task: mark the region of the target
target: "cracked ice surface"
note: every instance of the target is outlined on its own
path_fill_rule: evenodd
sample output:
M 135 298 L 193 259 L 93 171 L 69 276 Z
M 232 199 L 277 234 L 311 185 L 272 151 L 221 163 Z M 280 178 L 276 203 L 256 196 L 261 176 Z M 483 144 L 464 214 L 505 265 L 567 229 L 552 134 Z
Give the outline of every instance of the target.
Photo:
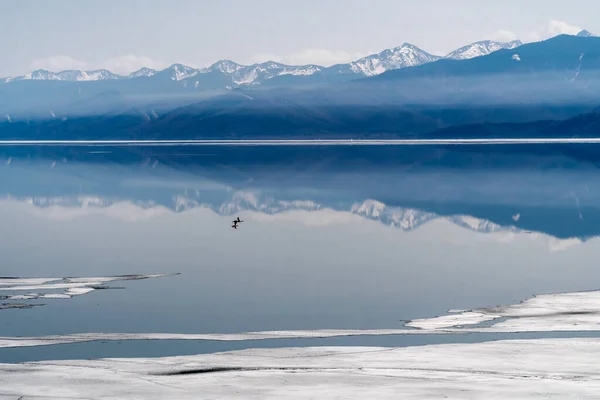
M 53 278 L 16 278 L 6 277 L 0 278 L 0 292 L 29 291 L 40 291 L 35 293 L 31 293 L 14 295 L 0 295 L 0 299 L 5 300 L 25 300 L 48 299 L 68 299 L 74 296 L 87 294 L 99 288 L 104 289 L 111 288 L 103 285 L 111 282 L 131 280 L 138 280 L 170 276 L 178 274 L 142 274 L 138 275 L 127 275 L 107 277 Z M 46 291 L 53 291 L 62 289 L 62 293 L 49 293 Z
M 32 398 L 38 397 L 101 399 L 203 399 L 216 398 L 239 399 L 255 398 L 266 399 L 335 399 L 415 399 L 448 398 L 472 399 L 573 398 L 596 398 L 600 390 L 600 372 L 596 366 L 600 354 L 600 339 L 553 339 L 501 341 L 473 344 L 432 345 L 403 348 L 338 347 L 259 349 L 181 357 L 55 361 L 14 364 L 0 364 L 0 396 Z

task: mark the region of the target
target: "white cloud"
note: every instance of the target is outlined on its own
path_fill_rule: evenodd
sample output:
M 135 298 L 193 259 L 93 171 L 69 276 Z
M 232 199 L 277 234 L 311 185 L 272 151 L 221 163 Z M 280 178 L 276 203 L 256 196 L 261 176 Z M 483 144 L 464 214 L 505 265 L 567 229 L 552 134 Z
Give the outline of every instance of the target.
M 97 215 L 105 216 L 128 222 L 134 222 L 153 218 L 172 213 L 169 209 L 163 206 L 157 206 L 149 208 L 144 208 L 130 202 L 123 201 L 104 207 L 86 207 L 53 205 L 46 207 L 40 208 L 33 206 L 29 210 L 34 216 L 46 218 L 53 220 L 65 221 L 69 221 L 76 218 L 89 217 Z
M 517 39 L 517 35 L 514 33 L 508 30 L 499 30 L 494 33 L 490 35 L 486 36 L 491 40 L 502 42 L 508 42 L 513 41 Z
M 578 33 L 584 29 L 577 26 L 571 25 L 563 21 L 551 20 L 548 27 L 548 32 L 553 36 L 561 34 L 565 34 L 574 35 Z
M 130 55 L 126 55 L 110 58 L 104 62 L 103 67 L 115 73 L 125 75 L 138 70 L 143 67 L 159 70 L 166 68 L 168 64 L 158 61 L 146 56 L 141 56 L 129 54 Z
M 547 26 L 543 28 L 537 29 L 531 32 L 527 35 L 526 40 L 531 41 L 539 41 L 547 39 L 558 35 L 565 34 L 574 35 L 578 33 L 583 29 L 577 26 L 568 23 L 563 21 L 554 20 L 550 20 Z
M 253 62 L 277 61 L 285 64 L 298 65 L 315 64 L 323 66 L 329 66 L 337 64 L 350 62 L 368 55 L 372 53 L 366 53 L 368 54 L 357 52 L 351 53 L 343 51 L 334 51 L 326 49 L 307 49 L 300 52 L 281 56 L 270 54 L 258 54 L 253 57 Z
M 579 245 L 583 243 L 580 239 L 576 238 L 565 239 L 551 238 L 548 243 L 549 248 L 551 252 L 557 252 L 566 250 L 571 247 Z
M 86 67 L 86 63 L 75 59 L 69 56 L 59 55 L 36 60 L 31 63 L 30 68 L 31 70 L 43 69 L 48 70 L 54 72 L 59 72 L 65 70 L 76 69 L 80 69 Z
M 545 40 L 558 35 L 564 34 L 575 35 L 584 29 L 580 27 L 566 22 L 557 20 L 550 20 L 547 25 L 536 28 L 525 35 L 521 38 L 516 34 L 510 30 L 504 29 L 499 30 L 489 35 L 486 35 L 486 39 L 504 42 L 512 41 L 517 39 L 521 39 L 525 42 L 533 42 Z

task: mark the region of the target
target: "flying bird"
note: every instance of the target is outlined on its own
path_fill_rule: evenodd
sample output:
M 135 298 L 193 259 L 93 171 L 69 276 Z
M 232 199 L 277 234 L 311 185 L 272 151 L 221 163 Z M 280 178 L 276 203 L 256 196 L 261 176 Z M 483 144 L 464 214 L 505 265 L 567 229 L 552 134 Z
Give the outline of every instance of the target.
M 233 225 L 232 224 L 232 228 L 237 229 L 238 227 L 238 223 L 244 222 L 245 221 L 241 220 L 238 216 L 237 219 L 232 221 Z

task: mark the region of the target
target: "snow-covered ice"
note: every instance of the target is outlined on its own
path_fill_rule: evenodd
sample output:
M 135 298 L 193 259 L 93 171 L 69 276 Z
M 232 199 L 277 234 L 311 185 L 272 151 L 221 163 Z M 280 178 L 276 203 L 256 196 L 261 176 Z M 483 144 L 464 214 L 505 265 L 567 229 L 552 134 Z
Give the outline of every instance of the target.
M 600 339 L 553 339 L 502 341 L 473 344 L 453 344 L 421 346 L 402 348 L 338 347 L 259 349 L 181 357 L 55 361 L 14 364 L 0 364 L 0 396 L 7 398 L 32 398 L 39 397 L 101 399 L 211 399 L 216 398 L 239 399 L 257 398 L 264 399 L 417 399 L 450 398 L 459 399 L 596 398 L 600 392 L 600 370 L 596 367 L 600 354 Z
M 164 398 L 191 399 L 217 398 L 240 399 L 252 398 L 271 399 L 339 398 L 416 399 L 443 398 L 471 399 L 572 398 L 596 398 L 600 390 L 600 370 L 596 367 L 600 353 L 600 338 L 578 339 L 567 338 L 538 340 L 509 340 L 470 344 L 444 344 L 400 348 L 334 347 L 256 349 L 190 356 L 155 358 L 50 361 L 15 364 L 0 364 L 0 398 L 38 397 L 101 399 L 160 399 Z M 22 347 L 105 340 L 249 340 L 283 338 L 317 338 L 356 335 L 406 335 L 489 332 L 600 330 L 600 291 L 538 295 L 517 304 L 466 310 L 452 310 L 450 315 L 414 320 L 406 324 L 413 329 L 362 330 L 273 331 L 230 334 L 112 333 L 88 333 L 40 337 L 0 337 L 0 347 Z M 57 284 L 55 280 L 41 278 L 37 281 L 22 278 L 21 285 Z M 111 277 L 77 279 L 82 282 L 111 281 Z M 12 288 L 13 280 L 3 279 L 0 283 Z M 475 326 L 486 321 L 490 326 Z
M 28 278 L 10 277 L 0 278 L 0 299 L 7 300 L 24 300 L 47 299 L 61 299 L 70 298 L 77 295 L 83 295 L 91 292 L 98 288 L 109 288 L 102 285 L 112 282 L 131 280 L 138 280 L 170 276 L 175 274 L 147 274 L 143 275 L 128 275 L 107 277 L 57 278 Z M 2 295 L 2 292 L 14 292 L 16 291 L 36 291 L 35 293 L 31 293 L 15 295 Z M 62 293 L 48 292 L 48 291 L 62 290 Z
M 497 315 L 474 311 L 464 311 L 457 314 L 445 315 L 432 318 L 416 319 L 411 321 L 406 324 L 407 326 L 426 330 L 440 330 L 446 328 L 452 328 L 467 325 L 478 324 L 484 322 L 493 320 L 502 317 Z
M 202 340 L 225 341 L 236 341 L 278 339 L 324 338 L 350 336 L 410 335 L 420 335 L 426 333 L 421 330 L 411 329 L 381 329 L 363 330 L 325 329 L 323 330 L 304 330 L 270 331 L 235 333 L 211 333 L 189 334 L 167 333 L 83 333 L 34 337 L 0 337 L 0 348 L 26 347 L 101 341 L 146 340 Z M 444 331 L 432 330 L 430 334 L 444 334 Z
M 585 291 L 581 292 L 550 294 L 541 294 L 513 305 L 481 308 L 465 311 L 455 314 L 430 318 L 416 319 L 408 322 L 406 326 L 428 330 L 435 330 L 442 329 L 455 332 L 459 326 L 478 324 L 483 322 L 499 320 L 489 326 L 477 328 L 473 327 L 461 328 L 460 331 L 481 332 L 537 332 L 560 331 L 600 331 L 600 291 Z

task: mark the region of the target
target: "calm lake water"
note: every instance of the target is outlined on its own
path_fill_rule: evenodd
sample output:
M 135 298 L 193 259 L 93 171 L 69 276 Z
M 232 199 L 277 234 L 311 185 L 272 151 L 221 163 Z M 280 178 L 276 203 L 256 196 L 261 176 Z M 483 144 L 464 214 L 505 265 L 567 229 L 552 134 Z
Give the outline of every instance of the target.
M 109 288 L 63 299 L 3 300 L 3 304 L 44 304 L 33 308 L 0 310 L 0 336 L 36 336 L 89 332 L 227 333 L 272 330 L 353 329 L 402 328 L 404 320 L 445 314 L 447 310 L 510 304 L 539 293 L 598 289 L 600 277 L 597 261 L 600 249 L 600 170 L 588 163 L 576 168 L 563 155 L 550 155 L 537 164 L 522 154 L 523 168 L 510 154 L 511 163 L 463 167 L 463 163 L 426 156 L 406 162 L 388 149 L 352 149 L 302 150 L 302 158 L 288 149 L 222 149 L 195 147 L 127 149 L 96 147 L 80 148 L 2 148 L 0 163 L 0 277 L 101 277 L 130 274 L 180 273 L 155 279 L 106 283 Z M 0 362 L 48 358 L 183 354 L 260 346 L 334 344 L 404 345 L 434 343 L 451 340 L 468 341 L 486 340 L 490 335 L 442 338 L 384 337 L 257 341 L 234 343 L 170 341 L 94 343 L 0 350 Z M 244 221 L 237 230 L 231 229 L 231 221 L 238 216 Z M 41 290 L 4 291 L 0 295 L 25 294 Z M 472 160 L 485 159 L 486 154 L 471 151 Z

